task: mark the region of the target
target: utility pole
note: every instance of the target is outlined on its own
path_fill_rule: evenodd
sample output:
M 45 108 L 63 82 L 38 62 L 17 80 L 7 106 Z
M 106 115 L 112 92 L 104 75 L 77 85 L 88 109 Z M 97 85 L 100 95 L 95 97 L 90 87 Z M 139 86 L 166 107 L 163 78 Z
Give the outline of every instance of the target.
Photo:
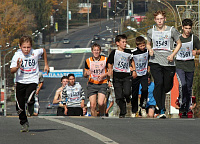
M 69 23 L 69 0 L 67 0 L 67 21 L 66 19 L 67 23 L 66 27 L 67 33 L 68 35 Z
M 100 23 L 99 36 L 101 32 L 101 26 L 102 28 L 101 23 L 101 14 L 102 4 L 102 0 L 100 0 Z
M 109 19 L 109 0 L 107 0 L 107 22 Z
M 133 6 L 133 0 L 131 2 L 131 13 L 132 15 L 130 16 L 133 16 L 133 8 L 134 4 Z
M 1 70 L 1 53 L 2 45 L 0 45 L 0 98 L 1 100 L 1 95 L 2 83 Z
M 200 24 L 200 0 L 198 0 L 198 23 Z M 198 26 L 199 38 L 200 36 L 200 26 L 199 24 Z M 199 58 L 200 60 L 200 57 Z
M 88 12 L 87 16 L 88 24 L 88 28 L 89 26 L 89 0 L 87 0 L 87 4 Z

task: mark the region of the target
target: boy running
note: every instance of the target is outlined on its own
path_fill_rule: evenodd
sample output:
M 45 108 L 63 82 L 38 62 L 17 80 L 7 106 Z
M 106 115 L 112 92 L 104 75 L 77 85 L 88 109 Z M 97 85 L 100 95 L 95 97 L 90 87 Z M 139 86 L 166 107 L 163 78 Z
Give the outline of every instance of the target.
M 138 110 L 138 91 L 140 83 L 142 85 L 140 103 L 142 117 L 146 117 L 146 106 L 148 94 L 148 77 L 147 73 L 148 65 L 148 52 L 146 48 L 146 43 L 144 37 L 140 36 L 139 35 L 136 39 L 136 49 L 133 50 L 132 53 L 133 60 L 135 64 L 135 69 L 132 70 L 133 72 L 136 76 L 137 77 L 132 80 L 132 97 L 131 101 L 132 107 L 132 117 L 135 117 L 136 113 Z
M 96 101 L 98 95 L 98 104 L 99 108 L 100 116 L 103 116 L 105 112 L 104 108 L 105 110 L 104 102 L 107 89 L 107 68 L 106 66 L 107 58 L 101 55 L 100 56 L 101 50 L 101 46 L 98 44 L 93 44 L 91 48 L 91 49 L 93 56 L 87 59 L 86 58 L 85 65 L 84 77 L 89 77 L 88 86 L 87 88 L 88 92 L 88 96 L 90 101 L 91 115 L 93 116 L 97 116 L 96 107 Z
M 49 67 L 47 61 L 47 56 L 46 51 L 44 48 L 36 49 L 32 49 L 32 38 L 28 36 L 23 36 L 19 41 L 19 45 L 20 49 L 16 52 L 12 59 L 12 61 L 10 67 L 11 73 L 16 73 L 16 97 L 17 101 L 16 104 L 16 108 L 18 112 L 20 121 L 20 123 L 22 126 L 21 132 L 27 132 L 29 131 L 28 126 L 29 128 L 29 125 L 27 117 L 25 110 L 25 103 L 27 103 L 28 107 L 28 111 L 30 115 L 32 115 L 34 110 L 34 97 L 38 83 L 39 79 L 39 74 L 38 59 L 43 55 L 45 65 L 44 68 L 44 72 L 47 71 L 47 75 L 49 71 Z
M 175 66 L 174 57 L 180 48 L 181 46 L 181 42 L 179 38 L 179 34 L 177 30 L 173 27 L 172 27 L 165 25 L 166 18 L 166 14 L 165 11 L 156 11 L 154 14 L 154 21 L 156 22 L 156 26 L 155 26 L 151 29 L 147 31 L 147 48 L 149 52 L 150 56 L 149 62 L 150 68 L 151 73 L 154 79 L 155 84 L 154 95 L 158 107 L 160 112 L 160 118 L 166 118 L 165 111 L 165 101 L 166 93 L 170 91 L 172 89 L 173 85 L 173 80 L 175 72 Z M 173 47 L 175 41 L 178 44 L 172 53 Z M 151 47 L 152 42 L 153 43 L 153 47 Z
M 110 54 L 108 60 L 108 73 L 110 77 L 113 73 L 113 82 L 115 94 L 116 102 L 120 109 L 119 119 L 120 118 L 125 118 L 126 112 L 126 101 L 128 104 L 130 101 L 131 87 L 131 83 L 130 64 L 131 54 L 131 50 L 127 49 L 126 50 L 127 39 L 126 35 L 122 34 L 124 35 L 117 35 L 115 39 L 115 42 L 118 48 L 117 50 L 113 50 Z M 134 77 L 136 73 L 134 71 L 133 73 Z M 132 65 L 135 66 L 134 62 L 133 61 Z
M 191 99 L 192 95 L 192 88 L 194 72 L 195 68 L 194 57 L 199 54 L 200 54 L 200 45 L 198 37 L 194 35 L 191 33 L 193 24 L 192 20 L 188 19 L 184 19 L 182 22 L 182 28 L 183 32 L 181 36 L 180 37 L 181 43 L 182 41 L 182 46 L 178 53 L 177 52 L 176 63 L 176 72 L 179 83 L 179 98 L 180 110 L 179 108 L 180 113 L 187 113 L 193 110 L 189 107 L 192 105 Z

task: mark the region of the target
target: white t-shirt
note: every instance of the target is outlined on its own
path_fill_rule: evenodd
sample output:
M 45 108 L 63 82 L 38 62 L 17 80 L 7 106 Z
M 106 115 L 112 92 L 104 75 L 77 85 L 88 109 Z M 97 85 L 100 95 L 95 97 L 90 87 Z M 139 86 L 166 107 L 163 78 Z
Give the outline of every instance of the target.
M 16 51 L 12 59 L 12 61 L 10 67 L 11 68 L 16 67 L 17 65 L 17 61 L 19 57 L 21 61 L 22 59 L 22 63 L 19 69 L 17 70 L 16 75 L 16 82 L 22 83 L 24 84 L 37 83 L 38 85 L 39 77 L 39 72 L 38 59 L 40 58 L 43 53 L 43 49 L 42 48 L 40 49 L 31 49 L 30 53 L 28 55 L 24 55 L 20 48 L 17 52 Z

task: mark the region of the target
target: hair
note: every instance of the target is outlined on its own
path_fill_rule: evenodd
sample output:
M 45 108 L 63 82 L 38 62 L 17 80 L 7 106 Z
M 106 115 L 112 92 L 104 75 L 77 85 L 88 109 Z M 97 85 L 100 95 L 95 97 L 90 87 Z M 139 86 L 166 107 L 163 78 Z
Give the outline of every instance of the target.
M 72 76 L 75 78 L 75 75 L 71 73 L 72 74 L 68 74 L 68 78 Z
M 193 23 L 191 19 L 184 19 L 182 22 L 182 26 L 191 26 L 192 28 Z
M 63 79 L 68 79 L 68 76 L 63 76 L 61 79 L 61 83 Z
M 166 12 L 164 11 L 159 10 L 157 11 L 153 14 L 154 16 L 154 18 L 160 14 L 165 17 L 166 17 Z
M 94 47 L 98 47 L 100 50 L 101 52 L 101 46 L 99 44 L 95 43 L 91 46 L 91 50 L 93 50 Z
M 145 43 L 145 38 L 141 36 L 137 36 L 139 37 L 136 37 L 136 41 L 135 42 L 137 46 L 141 44 L 145 44 L 146 42 Z
M 117 35 L 115 39 L 115 43 L 118 42 L 120 42 L 121 39 L 127 39 L 127 36 L 124 34 L 120 35 Z
M 30 42 L 31 46 L 32 46 L 32 38 L 29 36 L 22 36 L 19 41 L 19 45 L 21 46 L 24 42 Z

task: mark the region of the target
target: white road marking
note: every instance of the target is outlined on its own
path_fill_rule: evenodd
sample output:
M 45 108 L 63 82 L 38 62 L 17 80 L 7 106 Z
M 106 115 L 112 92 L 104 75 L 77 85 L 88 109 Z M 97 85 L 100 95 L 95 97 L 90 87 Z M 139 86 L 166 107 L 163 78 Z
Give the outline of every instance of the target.
M 52 117 L 48 117 L 44 116 L 46 117 L 38 117 L 40 118 L 44 118 L 44 119 L 59 123 L 73 128 L 81 131 L 101 141 L 106 144 L 119 144 L 113 140 L 98 133 L 94 131 L 89 129 L 82 126 L 77 125 L 66 121 L 62 121 L 58 119 L 56 119 Z M 57 116 L 56 118 L 58 118 Z

